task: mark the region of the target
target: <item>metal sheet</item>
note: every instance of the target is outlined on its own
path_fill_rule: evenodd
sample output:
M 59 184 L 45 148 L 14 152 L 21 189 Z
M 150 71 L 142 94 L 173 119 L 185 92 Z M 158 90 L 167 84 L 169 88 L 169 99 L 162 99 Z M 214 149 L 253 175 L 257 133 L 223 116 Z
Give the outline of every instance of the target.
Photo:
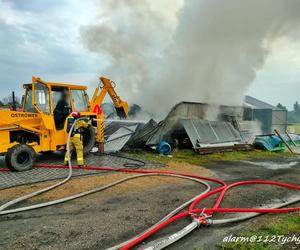
M 241 141 L 241 137 L 238 131 L 234 129 L 232 125 L 228 122 L 216 121 L 210 121 L 191 119 L 185 119 L 181 121 L 192 143 L 194 148 L 201 146 L 206 146 L 209 144 L 214 144 L 219 145 L 225 143 L 229 144 L 239 142 Z
M 244 104 L 245 102 L 246 106 L 248 106 L 254 109 L 267 109 L 276 110 L 280 110 L 280 109 L 272 105 L 255 98 L 250 96 L 245 96 Z
M 104 149 L 105 153 L 109 153 L 121 151 L 125 145 L 129 140 L 135 131 L 137 129 L 138 125 L 133 125 L 135 126 L 124 126 L 120 128 L 108 138 L 104 145 Z
M 191 119 L 200 120 L 209 119 L 208 115 L 213 114 L 211 119 L 217 119 L 224 120 L 224 117 L 230 116 L 235 117 L 242 117 L 242 113 L 243 109 L 239 107 L 222 106 L 210 105 L 202 103 L 186 102 L 181 102 L 173 107 L 165 119 L 159 123 L 159 124 L 151 133 L 147 139 L 146 145 L 150 146 L 158 144 L 161 140 L 171 141 L 173 132 L 182 129 L 182 125 L 180 123 L 180 119 Z M 202 136 L 209 141 L 214 136 L 210 134 L 214 132 L 209 128 L 205 126 L 201 129 L 204 131 Z M 219 113 L 218 117 L 214 117 L 216 113 Z M 210 135 L 206 135 L 207 132 Z
M 122 127 L 127 126 L 139 125 L 141 127 L 145 124 L 138 121 L 137 122 L 124 120 L 106 120 L 105 123 L 105 128 L 104 133 L 107 139 L 110 136 Z
M 158 125 L 152 118 L 149 122 L 144 125 L 139 129 L 136 130 L 136 131 L 128 143 L 133 146 L 144 145 L 148 139 L 149 139 L 152 133 Z

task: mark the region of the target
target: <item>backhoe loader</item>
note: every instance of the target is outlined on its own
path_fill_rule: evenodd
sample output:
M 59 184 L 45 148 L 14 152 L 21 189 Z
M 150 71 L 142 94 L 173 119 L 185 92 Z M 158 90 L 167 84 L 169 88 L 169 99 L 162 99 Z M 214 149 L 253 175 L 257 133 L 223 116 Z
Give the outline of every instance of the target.
M 80 112 L 81 116 L 92 122 L 90 126 L 84 130 L 83 136 L 84 152 L 89 153 L 94 146 L 98 143 L 100 151 L 103 151 L 104 129 L 104 115 L 100 108 L 106 94 L 109 94 L 114 104 L 118 115 L 122 119 L 126 119 L 128 112 L 128 102 L 122 101 L 115 91 L 113 82 L 104 77 L 100 77 L 100 81 L 98 86 L 95 90 L 92 98 L 90 101 L 87 94 L 87 86 L 47 82 L 37 77 L 32 77 L 32 83 L 28 84 L 24 84 L 25 94 L 23 97 L 22 111 L 8 110 L 0 110 L 0 155 L 4 155 L 7 166 L 14 171 L 25 171 L 32 168 L 37 154 L 51 151 L 64 150 L 67 142 L 66 121 L 62 124 L 58 124 L 55 110 L 62 95 L 67 96 L 68 108 L 64 118 L 74 111 Z

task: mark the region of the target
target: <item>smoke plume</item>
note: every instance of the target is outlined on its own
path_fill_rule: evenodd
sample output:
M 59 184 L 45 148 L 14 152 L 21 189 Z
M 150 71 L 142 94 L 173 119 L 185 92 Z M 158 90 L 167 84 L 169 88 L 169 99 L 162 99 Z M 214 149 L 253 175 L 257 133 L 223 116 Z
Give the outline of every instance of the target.
M 81 35 L 84 43 L 89 50 L 98 54 L 105 62 L 107 68 L 100 70 L 119 83 L 119 88 L 126 99 L 144 106 L 148 110 L 153 112 L 166 111 L 173 105 L 181 101 L 191 101 L 230 105 L 240 105 L 248 88 L 255 79 L 257 71 L 262 68 L 270 51 L 272 43 L 279 38 L 286 37 L 293 39 L 294 34 L 299 31 L 300 17 L 300 0 L 189 0 L 163 0 L 159 1 L 143 0 L 129 0 L 125 1 L 115 0 L 100 0 L 98 9 L 99 15 L 97 22 L 81 28 Z

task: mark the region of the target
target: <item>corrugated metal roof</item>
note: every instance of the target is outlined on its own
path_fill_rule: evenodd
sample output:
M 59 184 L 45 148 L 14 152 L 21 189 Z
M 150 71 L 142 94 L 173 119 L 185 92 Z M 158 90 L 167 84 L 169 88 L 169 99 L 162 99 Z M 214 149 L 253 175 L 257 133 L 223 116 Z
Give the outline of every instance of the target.
M 182 129 L 182 125 L 180 122 L 181 119 L 195 119 L 204 120 L 209 119 L 208 116 L 214 119 L 218 119 L 222 120 L 224 117 L 229 116 L 238 117 L 242 116 L 243 108 L 239 107 L 229 106 L 224 106 L 210 105 L 201 103 L 185 102 L 181 102 L 174 106 L 165 119 L 152 131 L 150 136 L 146 143 L 149 146 L 158 144 L 162 140 L 170 141 L 172 133 L 178 129 Z
M 144 125 L 144 123 L 138 122 L 130 121 L 130 123 L 126 120 L 114 120 L 112 121 L 105 121 L 104 132 L 105 136 L 108 137 L 110 136 L 122 127 L 137 125 L 142 126 Z
M 244 103 L 250 105 L 250 107 L 258 109 L 267 109 L 278 110 L 282 110 L 278 108 L 277 107 L 262 101 L 253 97 L 249 96 L 245 96 L 244 102 L 246 102 Z
M 130 145 L 139 146 L 137 145 L 145 144 L 146 142 L 150 137 L 152 133 L 158 125 L 157 122 L 152 119 L 150 121 L 142 126 L 139 127 L 130 139 L 131 140 L 127 143 Z
M 198 147 L 202 145 L 211 144 L 217 144 L 231 142 L 241 142 L 241 137 L 239 133 L 229 122 L 217 121 L 211 121 L 191 119 L 185 119 L 181 121 L 189 137 L 193 147 Z
M 109 137 L 107 140 L 104 145 L 104 149 L 105 153 L 108 153 L 117 152 L 121 150 L 129 140 L 135 131 L 137 129 L 138 125 L 135 125 L 131 126 L 123 126 L 120 128 L 110 136 Z

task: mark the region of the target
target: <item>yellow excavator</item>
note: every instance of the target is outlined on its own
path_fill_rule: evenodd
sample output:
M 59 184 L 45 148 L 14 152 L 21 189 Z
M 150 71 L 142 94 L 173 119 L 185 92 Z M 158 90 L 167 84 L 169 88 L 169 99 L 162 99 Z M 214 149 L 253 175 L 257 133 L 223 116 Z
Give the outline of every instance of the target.
M 125 119 L 128 114 L 128 103 L 120 98 L 115 91 L 113 82 L 106 77 L 100 77 L 100 81 L 98 86 L 95 90 L 91 101 L 87 94 L 87 86 L 49 82 L 44 81 L 40 78 L 36 77 L 32 77 L 32 83 L 28 84 L 24 84 L 25 93 L 22 103 L 22 110 L 0 110 L 0 155 L 4 155 L 7 166 L 14 171 L 25 171 L 32 168 L 37 154 L 40 153 L 60 150 L 64 150 L 66 145 L 68 136 L 66 130 L 66 118 L 71 112 L 76 111 L 80 113 L 82 117 L 92 121 L 92 125 L 83 131 L 83 136 L 84 152 L 89 153 L 96 143 L 99 145 L 99 151 L 103 153 L 104 129 L 104 115 L 101 109 L 101 105 L 106 95 L 109 94 L 115 106 L 118 115 L 121 119 Z M 64 96 L 68 111 L 61 115 L 57 107 L 62 97 Z

